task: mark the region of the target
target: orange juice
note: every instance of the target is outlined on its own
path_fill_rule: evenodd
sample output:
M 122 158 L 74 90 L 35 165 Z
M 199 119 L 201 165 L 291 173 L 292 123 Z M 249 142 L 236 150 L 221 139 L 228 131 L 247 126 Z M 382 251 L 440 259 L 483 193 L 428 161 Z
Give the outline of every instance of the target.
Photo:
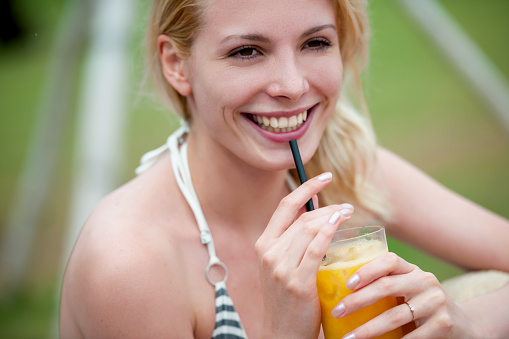
M 337 319 L 330 314 L 332 310 L 344 297 L 352 292 L 345 285 L 349 277 L 353 274 L 362 266 L 384 253 L 388 251 L 384 236 L 383 241 L 378 240 L 358 238 L 346 243 L 339 242 L 331 244 L 324 260 L 317 274 L 317 288 L 321 306 L 322 327 L 326 338 L 340 338 L 351 331 L 392 307 L 398 304 L 396 297 L 388 297 L 344 317 Z M 398 328 L 377 338 L 390 339 L 403 337 L 402 328 Z

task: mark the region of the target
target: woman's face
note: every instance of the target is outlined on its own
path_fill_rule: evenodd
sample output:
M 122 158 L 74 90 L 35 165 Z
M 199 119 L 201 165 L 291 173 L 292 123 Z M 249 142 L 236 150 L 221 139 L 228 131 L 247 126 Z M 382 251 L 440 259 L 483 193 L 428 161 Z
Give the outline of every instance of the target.
M 321 137 L 333 111 L 339 94 L 342 76 L 342 64 L 338 42 L 334 3 L 330 0 L 209 0 L 206 6 L 205 21 L 193 44 L 190 58 L 184 63 L 191 91 L 188 98 L 194 123 L 195 138 L 219 146 L 218 150 L 225 151 L 251 166 L 268 170 L 288 169 L 294 166 L 288 142 L 297 138 L 304 163 L 308 161 L 317 149 Z

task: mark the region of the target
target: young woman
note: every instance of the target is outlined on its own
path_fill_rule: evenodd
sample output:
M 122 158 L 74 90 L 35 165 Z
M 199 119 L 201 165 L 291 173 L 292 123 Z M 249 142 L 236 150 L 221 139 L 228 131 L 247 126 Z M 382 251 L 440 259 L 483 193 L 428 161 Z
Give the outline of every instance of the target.
M 375 220 L 384 223 L 389 234 L 465 268 L 509 271 L 509 222 L 452 193 L 390 152 L 377 146 L 366 116 L 355 112 L 346 95 L 345 78 L 358 76 L 359 63 L 367 52 L 368 30 L 364 0 L 154 0 L 147 38 L 149 59 L 157 88 L 185 121 L 164 146 L 145 155 L 137 177 L 104 199 L 86 222 L 70 259 L 63 284 L 61 308 L 61 333 L 64 338 L 92 337 L 213 338 L 316 338 L 320 335 L 320 311 L 315 283 L 318 267 L 336 228 L 351 218 L 348 225 L 362 225 Z M 397 306 L 348 334 L 347 338 L 371 338 L 413 321 L 416 327 L 407 338 L 508 338 L 509 285 L 458 304 L 450 299 L 436 278 L 390 252 L 363 267 L 348 281 L 353 292 L 332 311 L 339 318 L 386 296 L 403 296 L 408 303 Z M 297 138 L 310 181 L 295 189 L 287 173 L 294 167 L 288 141 Z M 311 197 L 319 208 L 305 213 L 304 205 Z

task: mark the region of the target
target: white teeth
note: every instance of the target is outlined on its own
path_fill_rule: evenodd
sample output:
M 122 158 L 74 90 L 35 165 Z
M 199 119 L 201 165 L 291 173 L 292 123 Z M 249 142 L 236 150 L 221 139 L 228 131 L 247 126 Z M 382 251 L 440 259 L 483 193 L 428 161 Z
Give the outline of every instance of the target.
M 273 132 L 281 132 L 283 133 L 292 131 L 300 127 L 303 122 L 307 120 L 308 113 L 306 111 L 290 117 L 279 117 L 281 118 L 256 115 L 250 115 L 250 118 L 256 123 L 263 129 Z
M 278 119 L 274 117 L 271 117 L 270 120 L 270 126 L 274 128 L 277 128 L 278 126 Z
M 290 128 L 298 126 L 297 125 L 297 117 L 295 116 L 293 116 L 288 119 L 288 125 Z

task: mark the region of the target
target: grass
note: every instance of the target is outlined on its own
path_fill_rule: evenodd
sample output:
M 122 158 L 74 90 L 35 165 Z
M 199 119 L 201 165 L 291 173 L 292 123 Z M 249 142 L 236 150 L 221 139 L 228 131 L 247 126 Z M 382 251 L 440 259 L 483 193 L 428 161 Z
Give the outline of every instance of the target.
M 439 52 L 431 47 L 428 39 L 395 2 L 371 1 L 371 7 L 374 35 L 368 76 L 365 80 L 367 96 L 376 130 L 381 144 L 401 155 L 422 169 L 443 184 L 474 201 L 509 218 L 507 206 L 509 197 L 507 173 L 509 173 L 509 140 L 493 118 L 487 107 L 455 71 Z M 443 1 L 453 16 L 485 51 L 505 76 L 509 77 L 508 48 L 505 42 L 509 37 L 509 25 L 503 17 L 509 13 L 508 3 L 480 3 L 472 1 Z M 390 238 L 390 248 L 408 260 L 444 279 L 457 275 L 460 270 Z
M 8 212 L 11 206 L 17 183 L 37 119 L 38 108 L 43 98 L 54 36 L 63 8 L 64 0 L 23 0 L 15 2 L 14 6 L 25 28 L 25 34 L 22 40 L 12 45 L 0 45 L 0 143 L 2 147 L 2 161 L 0 161 L 0 242 L 4 239 L 4 230 Z M 62 154 L 59 160 L 60 170 L 57 182 L 45 204 L 45 211 L 41 217 L 37 237 L 37 245 L 33 248 L 30 259 L 31 264 L 24 280 L 14 292 L 7 291 L 4 286 L 0 286 L 0 332 L 2 338 L 45 338 L 50 336 L 53 323 L 58 285 L 57 280 L 60 262 L 59 251 L 63 224 L 66 217 L 67 180 L 70 164 L 70 155 L 62 146 Z M 64 146 L 72 144 L 71 131 L 68 131 Z
M 509 145 L 508 138 L 493 119 L 487 107 L 461 78 L 431 45 L 427 38 L 395 2 L 375 0 L 370 2 L 374 34 L 369 72 L 365 78 L 366 92 L 374 123 L 381 144 L 401 155 L 450 188 L 502 215 L 509 217 L 507 206 L 509 199 Z M 64 0 L 19 0 L 16 6 L 27 22 L 28 33 L 24 42 L 12 47 L 0 46 L 0 142 L 2 146 L 2 160 L 0 164 L 0 240 L 25 154 L 35 122 L 36 114 L 43 90 L 52 40 Z M 40 338 L 51 332 L 55 297 L 59 284 L 59 256 L 67 214 L 68 188 L 74 130 L 69 128 L 59 161 L 61 172 L 53 193 L 48 199 L 30 269 L 22 288 L 15 294 L 2 294 L 0 300 L 0 333 L 6 338 Z M 485 51 L 505 75 L 509 79 L 509 20 L 509 2 L 441 1 L 469 34 Z M 134 98 L 130 104 L 126 158 L 122 181 L 130 179 L 141 154 L 162 144 L 175 125 L 175 120 L 139 92 L 140 68 L 134 67 L 130 98 Z M 390 238 L 389 247 L 400 255 L 443 279 L 456 275 L 462 271 Z M 143 20 L 137 20 L 132 42 L 133 66 L 140 64 L 142 52 L 139 42 L 142 36 Z
M 5 296 L 0 305 L 0 330 L 2 338 L 17 339 L 17 338 L 30 339 L 38 339 L 51 338 L 56 311 L 56 287 L 53 283 L 48 286 L 39 286 L 30 288 L 26 287 L 11 295 L 7 299 Z

